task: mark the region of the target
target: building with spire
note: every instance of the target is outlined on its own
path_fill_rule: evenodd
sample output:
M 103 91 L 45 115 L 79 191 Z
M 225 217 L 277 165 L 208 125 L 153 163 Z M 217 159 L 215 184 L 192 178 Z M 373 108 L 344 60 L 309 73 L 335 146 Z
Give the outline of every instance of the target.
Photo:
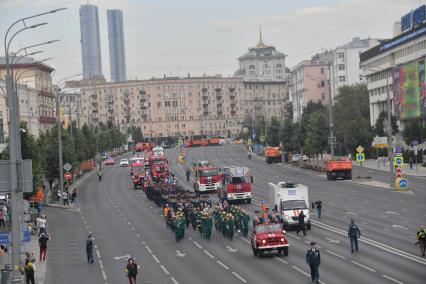
M 264 43 L 263 38 L 262 31 L 260 28 L 259 35 L 259 42 L 255 47 L 249 48 L 248 52 L 247 52 L 238 58 L 239 64 L 239 69 L 235 75 L 241 77 L 246 81 L 283 81 L 287 80 L 290 73 L 290 70 L 286 68 L 285 63 L 286 54 L 276 50 L 274 46 L 269 46 Z

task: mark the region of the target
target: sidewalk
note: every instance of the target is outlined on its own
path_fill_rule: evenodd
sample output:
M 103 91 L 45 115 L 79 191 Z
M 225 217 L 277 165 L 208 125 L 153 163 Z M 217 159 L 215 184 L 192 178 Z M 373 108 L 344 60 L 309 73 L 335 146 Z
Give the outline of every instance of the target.
M 362 163 L 362 167 L 378 170 L 388 172 L 390 172 L 389 163 L 387 159 L 384 165 L 383 160 L 379 159 L 379 164 L 376 159 L 369 159 L 371 160 L 366 160 Z M 410 169 L 410 168 L 409 164 L 404 164 L 402 167 L 402 174 L 405 175 L 417 176 L 422 177 L 426 177 L 426 167 L 422 167 L 421 164 L 417 164 L 417 168 L 416 170 L 416 165 L 413 164 L 413 169 Z M 355 166 L 360 166 L 359 162 L 354 161 L 353 164 Z

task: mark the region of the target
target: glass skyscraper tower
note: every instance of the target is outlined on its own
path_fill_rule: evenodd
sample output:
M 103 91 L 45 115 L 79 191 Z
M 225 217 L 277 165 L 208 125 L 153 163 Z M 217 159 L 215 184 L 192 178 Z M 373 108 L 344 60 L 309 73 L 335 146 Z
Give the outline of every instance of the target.
M 101 53 L 100 40 L 99 21 L 98 10 L 97 6 L 87 4 L 80 7 L 80 19 L 81 39 L 82 57 L 83 75 L 83 79 L 90 79 L 94 76 L 102 76 L 102 66 Z
M 115 10 L 107 10 L 108 29 L 109 47 L 110 66 L 111 80 L 113 82 L 122 82 L 126 80 L 126 71 L 125 54 L 124 43 L 123 20 L 123 15 L 121 10 L 113 9 Z

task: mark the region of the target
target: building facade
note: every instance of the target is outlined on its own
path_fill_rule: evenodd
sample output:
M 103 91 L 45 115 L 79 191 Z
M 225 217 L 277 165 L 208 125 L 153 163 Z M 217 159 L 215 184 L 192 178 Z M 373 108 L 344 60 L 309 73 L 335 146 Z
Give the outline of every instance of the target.
M 81 115 L 82 113 L 81 108 L 80 93 L 74 89 L 63 89 L 58 95 L 59 104 L 61 113 L 60 118 L 64 127 L 67 128 L 72 122 L 76 122 L 76 125 L 79 129 L 81 126 Z
M 345 85 L 351 85 L 363 83 L 366 83 L 362 73 L 362 68 L 360 62 L 360 54 L 365 51 L 381 43 L 376 39 L 361 39 L 358 37 L 354 37 L 352 41 L 341 46 L 333 50 L 333 54 L 331 70 L 332 74 L 331 79 L 331 85 L 332 99 L 339 94 L 339 88 Z
M 80 19 L 81 41 L 82 58 L 83 74 L 83 79 L 89 79 L 95 76 L 102 76 L 102 70 L 101 49 L 100 38 L 99 21 L 98 10 L 97 6 L 87 4 L 80 6 Z
M 400 34 L 390 39 L 383 42 L 379 45 L 361 53 L 360 57 L 363 70 L 363 75 L 367 80 L 367 86 L 369 94 L 370 110 L 370 124 L 374 126 L 381 112 L 388 110 L 387 105 L 387 98 L 389 97 L 392 112 L 397 118 L 400 124 L 400 130 L 403 129 L 405 123 L 411 119 L 417 119 L 426 117 L 426 94 L 422 82 L 424 82 L 424 63 L 426 52 L 426 23 L 424 18 L 422 21 L 408 28 L 403 28 Z M 411 91 L 412 97 L 407 97 L 408 91 L 404 94 L 406 86 L 411 86 Z M 405 110 L 412 112 L 414 115 L 404 116 Z M 403 101 L 412 103 L 406 106 Z M 402 81 L 405 80 L 405 86 Z
M 122 82 L 126 80 L 126 65 L 125 56 L 124 39 L 123 18 L 123 14 L 121 10 L 107 10 L 108 29 L 109 49 L 110 64 L 111 82 Z
M 250 50 L 238 58 L 239 64 L 239 70 L 234 74 L 240 77 L 247 81 L 284 81 L 289 79 L 289 73 L 285 63 L 285 54 L 277 50 L 272 46 L 264 45 L 262 33 L 260 30 L 260 35 L 259 42 L 256 47 L 250 48 L 248 49 Z
M 325 105 L 329 105 L 330 101 L 330 95 L 331 89 L 329 77 L 330 71 L 330 65 L 329 61 L 323 61 L 315 59 L 310 60 L 305 60 L 301 62 L 292 69 L 291 77 L 290 94 L 293 107 L 293 122 L 297 122 L 301 119 L 304 109 L 310 101 L 316 102 L 320 102 Z
M 55 102 L 52 90 L 52 81 L 51 74 L 54 69 L 46 65 L 36 62 L 30 58 L 22 58 L 19 63 L 14 65 L 14 74 L 16 87 L 19 100 L 20 115 L 21 121 L 27 122 L 28 129 L 30 133 L 36 136 L 41 132 L 52 128 L 56 124 L 55 107 Z M 0 83 L 0 110 L 2 118 L 2 127 L 3 137 L 7 137 L 8 133 L 7 129 L 6 112 L 6 104 L 4 92 L 6 89 L 4 83 Z M 5 59 L 0 57 L 0 79 L 4 79 L 6 74 Z
M 86 123 L 106 123 L 110 121 L 124 128 L 132 126 L 140 126 L 144 135 L 148 137 L 176 137 L 180 135 L 187 136 L 219 136 L 236 135 L 240 133 L 244 119 L 252 115 L 281 118 L 284 114 L 284 106 L 288 99 L 288 88 L 286 82 L 246 82 L 241 78 L 237 77 L 223 78 L 219 76 L 205 76 L 203 77 L 169 78 L 134 81 L 129 81 L 122 83 L 111 83 L 82 87 L 81 92 L 81 100 L 82 120 Z

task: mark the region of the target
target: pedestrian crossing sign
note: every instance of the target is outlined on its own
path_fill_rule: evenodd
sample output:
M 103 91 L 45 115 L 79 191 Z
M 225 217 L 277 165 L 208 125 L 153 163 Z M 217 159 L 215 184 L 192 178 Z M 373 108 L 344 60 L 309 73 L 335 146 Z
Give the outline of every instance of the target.
M 357 153 L 356 155 L 356 159 L 358 162 L 362 162 L 365 161 L 365 154 L 363 153 Z
M 394 166 L 401 166 L 405 163 L 404 162 L 403 156 L 395 156 L 393 160 Z

